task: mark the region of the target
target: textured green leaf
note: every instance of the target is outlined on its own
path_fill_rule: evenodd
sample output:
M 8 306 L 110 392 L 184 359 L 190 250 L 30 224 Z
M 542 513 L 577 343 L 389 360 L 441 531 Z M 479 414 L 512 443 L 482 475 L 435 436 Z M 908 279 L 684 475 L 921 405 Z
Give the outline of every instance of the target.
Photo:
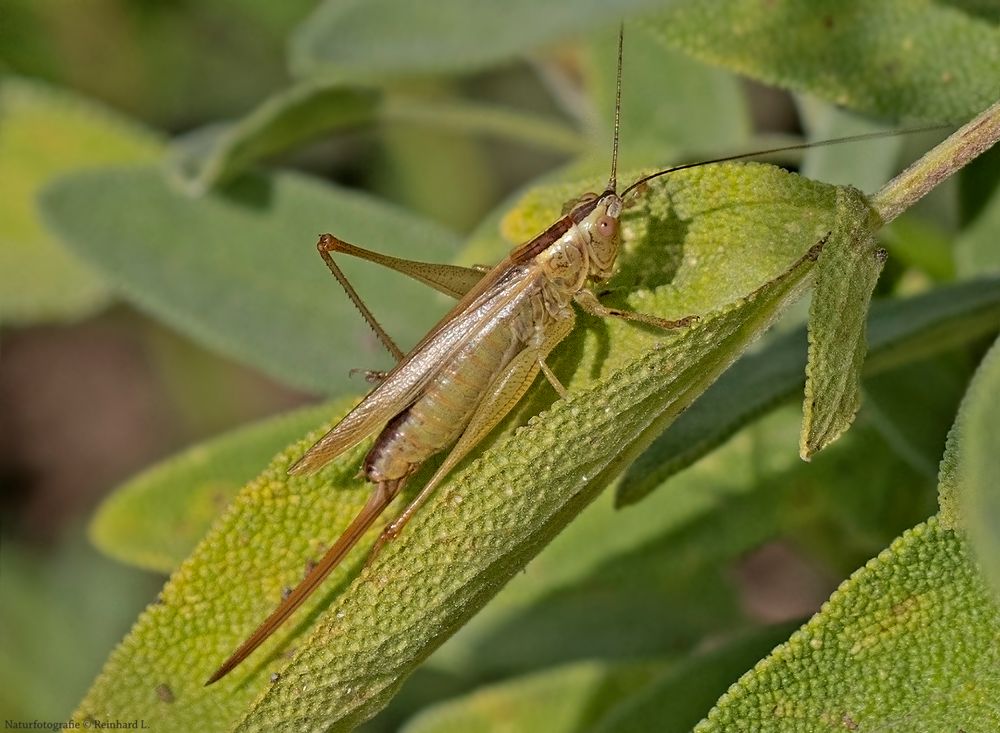
M 839 730 L 990 731 L 1000 727 L 1000 645 L 996 644 L 1000 613 L 978 573 L 966 547 L 959 537 L 934 519 L 907 532 L 843 584 L 811 621 L 734 685 L 696 729 L 697 733 Z
M 1000 341 L 996 341 L 983 359 L 969 387 L 950 435 L 948 449 L 942 462 L 941 491 L 941 506 L 950 524 L 967 530 L 983 570 L 995 589 L 1000 590 L 1000 472 L 996 399 L 1000 391 Z
M 772 84 L 810 93 L 844 107 L 896 119 L 906 118 L 938 122 L 962 120 L 979 112 L 995 100 L 997 71 L 1000 67 L 1000 28 L 988 21 L 929 0 L 722 0 L 712 3 L 689 3 L 675 6 L 652 23 L 666 42 L 704 60 Z
M 199 194 L 234 177 L 256 161 L 327 132 L 350 127 L 373 120 L 379 101 L 378 91 L 338 83 L 306 80 L 268 99 L 240 121 L 229 124 L 217 125 L 182 138 L 175 144 L 172 161 L 186 187 Z
M 503 3 L 469 3 L 462 0 L 438 0 L 434 13 L 428 13 L 423 6 L 400 0 L 368 0 L 361 2 L 325 0 L 299 28 L 292 38 L 290 66 L 300 75 L 321 73 L 349 79 L 393 75 L 423 74 L 457 70 L 465 72 L 539 48 L 545 42 L 568 37 L 585 30 L 616 22 L 632 13 L 664 6 L 671 0 L 554 0 L 541 4 L 528 0 L 509 0 Z
M 627 471 L 617 490 L 617 502 L 622 505 L 635 503 L 730 436 L 747 422 L 798 393 L 803 387 L 807 340 L 804 328 L 773 339 L 759 352 L 745 356 L 714 385 L 651 446 Z M 904 362 L 916 360 L 942 349 L 994 332 L 1000 319 L 1000 280 L 983 280 L 939 288 L 927 294 L 907 299 L 876 302 L 872 307 L 869 324 L 869 353 L 864 365 L 865 374 L 876 374 Z
M 802 434 L 800 440 L 800 456 L 806 460 L 842 435 L 853 421 L 861 400 L 861 372 L 867 347 L 865 331 L 870 300 L 886 258 L 886 252 L 878 247 L 875 232 L 881 223 L 864 195 L 855 189 L 845 187 L 838 190 L 838 206 L 850 214 L 837 221 L 842 225 L 833 229 L 820 258 L 808 321 L 808 348 Z
M 457 244 L 452 235 L 431 223 L 369 198 L 298 175 L 252 176 L 241 179 L 226 191 L 196 199 L 173 189 L 155 169 L 93 171 L 62 180 L 44 194 L 43 204 L 47 217 L 71 247 L 136 304 L 203 343 L 257 367 L 290 384 L 321 392 L 335 392 L 350 388 L 349 369 L 387 366 L 388 358 L 315 252 L 318 233 L 330 231 L 358 245 L 400 256 L 440 261 L 449 259 Z M 373 307 L 385 329 L 406 347 L 413 344 L 448 306 L 444 298 L 423 285 L 394 274 L 391 287 L 385 287 L 384 272 L 366 263 L 344 261 L 343 268 L 363 296 L 378 295 Z
M 410 525 L 406 544 L 398 543 L 386 549 L 324 615 L 279 681 L 259 700 L 239 726 L 239 730 L 272 730 L 294 720 L 308 727 L 348 729 L 382 707 L 412 668 L 482 605 L 607 484 L 650 436 L 684 408 L 772 318 L 776 310 L 798 291 L 808 271 L 805 261 L 755 296 L 705 321 L 668 345 L 652 351 L 593 387 L 555 404 L 546 414 L 456 477 L 436 498 L 433 506 Z M 405 589 L 401 604 L 390 609 L 384 602 L 384 586 Z M 302 681 L 309 680 L 309 689 L 303 693 Z
M 256 476 L 272 457 L 290 443 L 334 414 L 343 414 L 347 402 L 308 407 L 244 427 L 194 446 L 138 475 L 113 491 L 100 506 L 90 525 L 90 539 L 105 553 L 123 562 L 159 572 L 169 573 L 188 555 L 215 519 L 243 485 Z
M 621 293 L 663 316 L 701 311 L 705 316 L 695 328 L 669 335 L 602 325 L 580 330 L 560 348 L 559 369 L 577 364 L 585 373 L 572 380 L 573 393 L 451 478 L 407 528 L 405 539 L 392 544 L 348 586 L 357 559 L 341 567 L 328 583 L 336 598 L 307 637 L 302 634 L 328 598 L 315 597 L 245 668 L 210 689 L 200 687 L 210 671 L 276 602 L 282 588 L 300 578 L 304 561 L 337 535 L 368 492 L 354 476 L 364 447 L 351 451 L 315 477 L 287 477 L 285 470 L 319 433 L 313 434 L 280 455 L 241 495 L 163 590 L 163 603 L 150 607 L 112 657 L 77 713 L 81 716 L 129 710 L 163 726 L 183 727 L 194 720 L 217 727 L 234 723 L 256 695 L 262 694 L 240 727 L 245 729 L 306 728 L 348 728 L 380 710 L 415 666 L 477 610 L 591 500 L 643 446 L 713 381 L 807 283 L 812 261 L 805 255 L 832 225 L 835 190 L 765 165 L 727 165 L 697 169 L 651 185 L 645 199 L 629 211 L 624 224 L 629 241 L 624 264 L 641 262 L 644 251 L 673 253 L 669 269 L 644 273 L 647 285 L 660 277 L 663 287 Z M 271 686 L 265 681 L 294 637 L 300 637 L 294 661 Z M 168 708 L 148 699 L 143 692 L 163 682 L 175 691 L 176 703 Z M 521 224 L 557 205 L 550 190 L 512 224 Z M 625 284 L 640 270 L 624 268 Z M 732 262 L 733 252 L 742 252 L 739 267 Z
M 670 489 L 650 496 L 642 508 L 616 512 L 608 495 L 582 513 L 537 559 L 426 663 L 465 679 L 489 679 L 580 659 L 624 659 L 677 654 L 745 626 L 749 622 L 732 581 L 731 563 L 773 537 L 790 537 L 840 574 L 849 572 L 933 509 L 933 481 L 919 476 L 890 450 L 869 424 L 859 424 L 844 440 L 809 464 L 801 463 L 794 448 L 801 410 L 789 405 L 741 432 L 689 470 L 671 480 Z M 862 481 L 869 487 L 864 493 L 853 490 Z M 697 712 L 702 716 L 714 697 Z
M 42 320 L 75 318 L 90 312 L 107 302 L 108 294 L 100 279 L 62 248 L 40 221 L 36 208 L 36 195 L 45 184 L 63 174 L 82 168 L 119 162 L 148 161 L 160 155 L 160 143 L 153 134 L 83 98 L 29 80 L 12 77 L 0 77 L 0 198 L 0 322 L 25 323 Z
M 543 730 L 549 733 L 573 733 L 590 728 L 622 697 L 648 685 L 662 664 L 610 664 L 599 662 L 583 662 L 490 686 L 454 700 L 431 707 L 403 727 L 402 733 L 495 733 Z
M 656 679 L 623 700 L 618 706 L 613 708 L 590 733 L 645 733 L 650 730 L 665 733 L 686 733 L 704 717 L 705 712 L 739 675 L 779 643 L 786 639 L 791 629 L 783 625 L 776 627 L 763 629 L 730 641 L 721 647 L 672 665 Z

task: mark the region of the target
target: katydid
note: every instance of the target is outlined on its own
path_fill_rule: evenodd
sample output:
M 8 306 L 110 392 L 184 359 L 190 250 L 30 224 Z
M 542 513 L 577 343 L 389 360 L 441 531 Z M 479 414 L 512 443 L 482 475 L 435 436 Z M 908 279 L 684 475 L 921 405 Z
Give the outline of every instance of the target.
M 587 193 L 575 201 L 570 211 L 537 236 L 514 249 L 490 270 L 426 263 L 390 257 L 348 244 L 328 233 L 321 236 L 317 245 L 320 256 L 396 363 L 388 373 L 367 372 L 375 388 L 289 469 L 293 475 L 315 472 L 376 432 L 376 439 L 363 462 L 362 475 L 374 486 L 367 503 L 322 558 L 206 682 L 212 685 L 246 659 L 311 595 L 393 501 L 409 479 L 431 456 L 451 448 L 443 462 L 415 497 L 381 533 L 370 556 L 398 534 L 449 473 L 512 410 L 541 372 L 557 393 L 565 397 L 566 390 L 546 364 L 546 357 L 574 329 L 575 305 L 596 316 L 617 318 L 662 329 L 680 329 L 697 321 L 697 314 L 671 321 L 654 315 L 607 308 L 591 288 L 611 278 L 621 246 L 619 221 L 627 196 L 650 179 L 695 166 L 811 147 L 818 143 L 793 145 L 673 167 L 644 176 L 618 193 L 616 176 L 621 98 L 622 37 L 619 33 L 615 119 L 610 177 L 603 193 Z M 353 255 L 393 269 L 458 299 L 457 303 L 408 354 L 402 351 L 380 325 L 336 263 L 332 253 Z M 825 141 L 818 145 L 881 137 L 884 132 Z

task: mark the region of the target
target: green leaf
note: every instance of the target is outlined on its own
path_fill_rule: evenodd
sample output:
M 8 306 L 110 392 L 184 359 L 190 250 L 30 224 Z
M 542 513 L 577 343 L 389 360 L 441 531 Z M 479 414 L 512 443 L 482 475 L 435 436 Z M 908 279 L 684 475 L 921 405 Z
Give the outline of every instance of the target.
M 468 72 L 540 47 L 547 42 L 572 36 L 586 30 L 615 22 L 636 12 L 662 6 L 670 0 L 554 0 L 541 4 L 527 0 L 510 0 L 498 4 L 468 3 L 461 0 L 438 0 L 434 13 L 428 13 L 424 7 L 400 0 L 368 0 L 361 2 L 326 0 L 303 22 L 292 38 L 289 62 L 297 75 L 333 74 L 342 79 L 351 79 L 461 71 Z
M 3 551 L 0 555 L 0 622 L 4 640 L 0 648 L 0 707 L 6 720 L 64 720 L 85 690 L 108 650 L 156 590 L 155 580 L 136 570 L 123 567 L 101 556 L 89 546 L 75 526 L 57 541 L 42 547 L 20 541 L 9 532 L 3 537 Z
M 745 92 L 739 80 L 729 73 L 704 65 L 660 43 L 640 24 L 632 24 L 625 30 L 620 137 L 622 146 L 620 166 L 647 165 L 652 161 L 661 162 L 678 153 L 725 149 L 741 149 L 747 145 L 752 127 Z M 613 136 L 613 122 L 615 118 L 617 28 L 598 33 L 587 47 L 587 82 L 597 110 L 591 140 L 605 167 Z M 669 94 L 655 93 L 665 78 L 670 80 Z
M 245 117 L 234 123 L 213 126 L 182 138 L 175 143 L 172 162 L 182 182 L 192 193 L 201 194 L 213 187 L 228 181 L 257 161 L 299 143 L 311 140 L 322 133 L 355 126 L 373 120 L 380 96 L 377 91 L 333 82 L 311 80 L 300 83 L 268 99 Z
M 948 441 L 948 447 L 941 466 L 940 500 L 942 511 L 950 525 L 967 530 L 984 573 L 996 590 L 1000 590 L 1000 505 L 997 420 L 995 402 L 1000 386 L 1000 339 L 987 352 L 976 372 L 965 396 Z
M 886 730 L 896 728 L 918 731 L 995 730 L 1000 724 L 996 701 L 1000 696 L 1000 647 L 996 642 L 1000 608 L 993 602 L 960 538 L 933 518 L 907 532 L 835 591 L 820 613 L 731 688 L 695 731 L 701 733 L 746 730 L 766 732 L 816 730 Z
M 919 473 L 936 480 L 938 475 L 938 468 L 949 427 L 953 421 L 974 366 L 970 363 L 969 352 L 976 350 L 976 338 L 970 345 L 957 350 L 927 358 L 866 378 L 864 385 L 864 410 L 869 420 L 878 430 L 894 451 Z
M 848 144 L 814 147 L 805 151 L 799 173 L 807 177 L 836 185 L 849 185 L 865 192 L 875 192 L 898 171 L 897 164 L 904 139 L 900 136 Z M 887 132 L 891 127 L 849 110 L 838 107 L 809 96 L 800 95 L 796 101 L 810 140 L 820 141 L 859 135 Z
M 803 387 L 807 345 L 805 328 L 771 340 L 764 349 L 744 357 L 715 384 L 650 447 L 627 471 L 617 490 L 617 502 L 621 505 L 632 504 L 646 497 L 670 477 L 693 463 L 748 422 L 798 393 Z M 926 294 L 906 299 L 874 302 L 870 315 L 868 353 L 864 366 L 865 374 L 879 374 L 888 369 L 995 331 L 1000 317 L 1000 280 L 984 280 L 943 287 Z
M 861 372 L 867 347 L 865 331 L 867 314 L 871 297 L 885 261 L 886 252 L 878 247 L 875 237 L 880 221 L 863 194 L 855 189 L 842 188 L 838 190 L 838 207 L 850 213 L 837 221 L 844 226 L 834 228 L 820 258 L 808 321 L 809 346 L 807 360 L 802 432 L 800 439 L 800 456 L 806 460 L 838 438 L 849 428 L 860 405 L 861 393 Z
M 349 369 L 387 366 L 389 360 L 315 252 L 315 240 L 319 232 L 332 230 L 347 241 L 394 255 L 430 260 L 448 260 L 457 245 L 452 235 L 428 222 L 369 198 L 299 175 L 249 176 L 222 192 L 196 199 L 173 189 L 155 169 L 90 171 L 58 182 L 44 195 L 43 206 L 49 220 L 78 254 L 103 273 L 129 300 L 204 344 L 257 367 L 287 383 L 318 392 L 334 393 L 350 387 Z M 413 345 L 447 307 L 444 297 L 417 283 L 395 275 L 388 288 L 382 271 L 365 263 L 345 261 L 342 266 L 362 296 L 378 295 L 375 311 L 388 332 L 405 346 Z
M 592 729 L 590 733 L 643 733 L 654 730 L 664 733 L 687 733 L 704 716 L 705 712 L 739 675 L 788 636 L 790 629 L 785 625 L 761 629 L 729 641 L 720 648 L 689 658 L 672 665 L 657 678 L 639 690 L 633 690 Z
M 432 707 L 417 716 L 402 728 L 403 733 L 473 733 L 478 732 L 543 730 L 549 733 L 573 733 L 590 728 L 622 697 L 646 686 L 663 664 L 610 664 L 599 662 L 582 662 L 487 687 L 462 697 Z
M 40 321 L 72 319 L 92 312 L 106 303 L 109 295 L 101 280 L 64 249 L 43 225 L 36 209 L 36 195 L 47 183 L 62 174 L 83 168 L 110 163 L 153 160 L 160 154 L 160 142 L 152 133 L 96 104 L 75 95 L 26 79 L 0 76 L 0 198 L 0 322 L 23 324 Z
M 349 403 L 342 402 L 308 407 L 238 429 L 194 446 L 138 475 L 113 491 L 97 510 L 89 528 L 90 538 L 99 549 L 122 562 L 165 573 L 170 572 L 187 556 L 241 487 L 257 475 L 274 454 L 333 414 L 342 414 Z
M 881 238 L 892 260 L 897 260 L 904 265 L 921 271 L 935 281 L 946 282 L 954 280 L 956 275 L 955 255 L 951 239 L 935 225 L 917 216 L 907 213 L 894 220 L 880 232 Z
M 997 233 L 1000 229 L 1000 187 L 997 187 L 988 201 L 984 203 L 975 219 L 956 237 L 954 244 L 955 257 L 959 276 L 970 277 L 988 273 L 1000 273 L 1000 247 L 997 247 Z
M 962 120 L 986 108 L 996 97 L 996 71 L 1000 53 L 1000 27 L 932 0 L 874 0 L 862 3 L 831 0 L 778 0 L 762 5 L 760 0 L 723 0 L 713 3 L 686 3 L 666 11 L 652 25 L 666 42 L 699 58 L 768 83 L 811 94 L 844 107 L 896 119 L 905 118 L 938 123 Z
M 285 470 L 319 435 L 318 431 L 284 452 L 246 489 L 165 587 L 160 604 L 149 608 L 110 659 L 76 715 L 128 711 L 164 727 L 226 726 L 238 721 L 254 697 L 261 695 L 239 727 L 248 730 L 288 727 L 348 729 L 382 708 L 415 666 L 481 607 L 608 484 L 631 459 L 725 369 L 808 282 L 814 245 L 832 226 L 835 190 L 763 165 L 725 165 L 694 170 L 651 184 L 644 200 L 626 213 L 627 263 L 655 257 L 662 269 L 644 274 L 645 284 L 660 276 L 664 286 L 627 295 L 658 314 L 701 312 L 700 324 L 681 333 L 664 334 L 595 323 L 595 330 L 580 329 L 560 348 L 559 368 L 581 365 L 572 394 L 454 475 L 407 527 L 404 539 L 391 544 L 352 582 L 361 550 L 335 572 L 326 585 L 337 596 L 331 608 L 320 611 L 331 598 L 316 597 L 243 668 L 211 689 L 200 685 L 216 665 L 274 605 L 284 587 L 300 579 L 305 559 L 314 556 L 342 530 L 369 491 L 355 476 L 365 446 L 359 446 L 313 477 L 289 477 Z M 169 683 L 177 701 L 168 708 L 144 696 L 144 689 Z M 282 665 L 290 642 L 298 646 L 293 662 L 272 685 L 266 681 Z M 535 215 L 555 204 L 555 189 L 535 198 Z M 674 254 L 664 271 L 662 251 Z M 625 283 L 639 271 L 626 266 Z M 307 636 L 308 620 L 322 616 Z
M 367 123 L 394 123 L 466 135 L 491 135 L 562 153 L 578 153 L 583 143 L 580 135 L 565 125 L 542 117 L 498 106 L 458 100 L 427 100 L 399 93 L 390 93 L 327 79 L 310 79 L 299 83 L 267 99 L 243 118 L 231 123 L 213 124 L 190 133 L 175 141 L 170 162 L 182 186 L 191 193 L 198 195 L 229 181 L 261 160 L 325 134 Z

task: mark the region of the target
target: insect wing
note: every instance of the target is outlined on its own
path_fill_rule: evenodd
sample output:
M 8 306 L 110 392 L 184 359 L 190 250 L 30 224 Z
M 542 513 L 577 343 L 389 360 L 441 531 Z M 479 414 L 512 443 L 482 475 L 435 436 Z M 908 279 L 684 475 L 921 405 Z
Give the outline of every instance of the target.
M 345 451 L 355 446 L 415 401 L 425 387 L 463 344 L 525 292 L 529 281 L 522 268 L 513 266 L 506 260 L 481 278 L 483 279 L 389 372 L 386 378 L 297 462 L 289 469 L 291 474 L 304 474 L 316 471 Z

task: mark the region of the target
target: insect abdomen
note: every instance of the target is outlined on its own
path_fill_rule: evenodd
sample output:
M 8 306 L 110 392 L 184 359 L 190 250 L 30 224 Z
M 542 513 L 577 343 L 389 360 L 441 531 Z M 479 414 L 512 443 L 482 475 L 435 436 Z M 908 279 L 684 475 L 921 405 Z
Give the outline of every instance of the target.
M 519 341 L 508 324 L 499 324 L 462 348 L 413 404 L 390 421 L 379 435 L 365 462 L 365 476 L 370 481 L 375 482 L 405 478 L 428 458 L 456 441 L 462 432 L 492 379 L 505 367 L 520 348 Z

